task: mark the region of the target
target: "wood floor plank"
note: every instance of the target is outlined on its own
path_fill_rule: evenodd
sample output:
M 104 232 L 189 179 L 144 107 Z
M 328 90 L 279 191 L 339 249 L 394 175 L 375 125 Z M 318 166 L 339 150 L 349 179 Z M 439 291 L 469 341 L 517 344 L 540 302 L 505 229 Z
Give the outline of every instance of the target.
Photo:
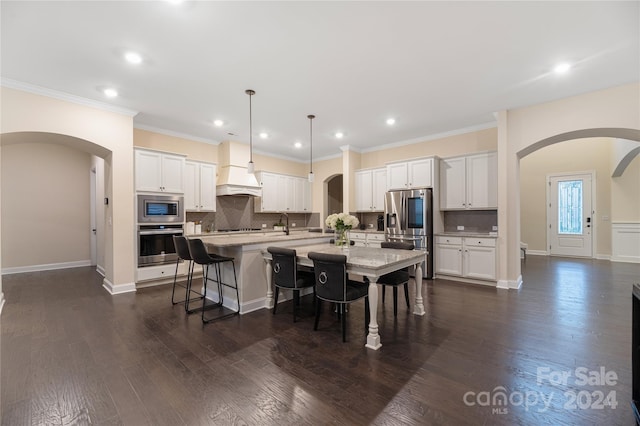
M 529 256 L 523 267 L 524 288 L 514 292 L 444 280 L 422 282 L 427 316 L 416 316 L 401 302 L 394 317 L 390 296 L 377 313 L 382 346 L 378 352 L 365 349 L 364 306 L 360 301 L 349 306 L 346 344 L 341 342 L 340 323 L 326 305 L 319 331 L 313 331 L 312 296 L 304 296 L 299 321 L 291 321 L 291 300 L 280 304 L 276 316 L 266 309 L 204 325 L 197 315 L 185 315 L 182 305 L 171 306 L 169 285 L 142 289 L 135 293 L 111 296 L 102 289 L 102 278 L 89 268 L 9 275 L 2 278 L 6 302 L 1 319 L 1 392 L 2 424 L 201 425 L 399 425 L 433 425 L 632 424 L 630 343 L 631 323 L 631 284 L 640 278 L 640 265 L 612 263 L 607 261 L 552 258 Z M 494 407 L 466 404 L 464 395 L 491 392 L 500 386 L 508 392 L 541 392 L 554 397 L 546 411 L 510 404 L 505 412 L 493 412 Z M 594 371 L 602 367 L 617 373 L 617 383 L 609 386 L 537 383 L 539 367 L 555 371 L 572 371 L 581 366 Z M 566 392 L 614 391 L 619 405 L 616 409 L 568 409 Z

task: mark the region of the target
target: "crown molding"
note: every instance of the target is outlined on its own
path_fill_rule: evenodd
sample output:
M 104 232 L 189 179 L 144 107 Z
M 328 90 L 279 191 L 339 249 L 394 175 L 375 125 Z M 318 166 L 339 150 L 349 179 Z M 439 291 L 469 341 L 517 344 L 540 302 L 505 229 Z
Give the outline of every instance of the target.
M 360 152 L 365 153 L 379 151 L 392 148 L 426 142 L 452 136 L 469 133 L 476 131 L 497 127 L 497 122 L 488 122 L 485 123 L 440 133 L 414 138 L 407 140 L 399 141 L 361 150 Z
M 81 97 L 67 93 L 11 79 L 0 77 L 0 86 L 8 88 L 18 90 L 34 94 L 52 98 L 77 104 L 105 111 L 133 117 L 139 112 L 116 106 L 103 102 Z
M 165 135 L 194 141 L 215 145 L 219 145 L 221 142 L 216 140 L 204 138 L 184 133 L 169 130 L 153 126 L 137 123 L 134 122 L 133 128 L 137 129 L 157 133 Z
M 354 146 L 348 145 L 344 145 L 339 147 L 342 152 L 351 151 L 353 151 L 358 153 L 362 153 L 363 151 L 363 150 Z

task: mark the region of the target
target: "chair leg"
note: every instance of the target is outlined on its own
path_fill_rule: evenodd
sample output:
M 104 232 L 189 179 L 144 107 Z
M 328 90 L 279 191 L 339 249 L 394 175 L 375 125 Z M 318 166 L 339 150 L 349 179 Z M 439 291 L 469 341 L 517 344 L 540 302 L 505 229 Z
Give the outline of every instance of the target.
M 321 308 L 321 300 L 318 298 L 316 298 L 315 303 L 315 309 L 316 313 L 315 314 L 314 331 L 317 331 L 318 327 L 320 314 Z
M 340 304 L 340 309 L 342 317 L 341 319 L 342 337 L 342 341 L 346 343 L 346 318 L 345 305 L 347 304 Z
M 382 304 L 384 304 L 385 298 L 385 291 L 386 287 L 384 284 L 382 287 Z
M 276 313 L 276 309 L 278 304 L 279 288 L 275 286 L 274 287 L 274 300 L 273 315 L 277 314 Z
M 299 290 L 294 289 L 293 292 L 293 321 L 295 324 L 296 320 L 297 308 L 299 304 Z
M 207 264 L 203 269 L 203 294 L 204 296 L 202 300 L 202 306 L 201 319 L 203 323 L 206 323 L 205 318 L 205 310 L 206 298 L 207 280 L 209 267 Z
M 408 283 L 405 283 L 404 286 L 405 299 L 406 301 L 407 307 L 409 310 L 410 306 L 409 293 Z
M 394 286 L 393 289 L 393 301 L 394 313 L 394 317 L 397 316 L 397 307 L 398 291 L 397 286 Z
M 179 264 L 179 260 L 181 259 L 177 259 L 176 263 L 176 267 L 175 269 L 173 285 L 172 294 L 172 304 L 174 305 L 178 303 L 174 301 L 174 297 L 176 284 L 177 280 L 177 275 Z M 188 296 L 189 296 L 188 292 L 187 295 Z

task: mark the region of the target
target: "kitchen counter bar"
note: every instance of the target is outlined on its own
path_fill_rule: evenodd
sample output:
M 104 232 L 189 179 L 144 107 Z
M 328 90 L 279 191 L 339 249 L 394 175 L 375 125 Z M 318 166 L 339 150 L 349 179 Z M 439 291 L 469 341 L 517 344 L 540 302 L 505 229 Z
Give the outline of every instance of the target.
M 334 233 L 326 233 L 303 231 L 291 231 L 289 236 L 282 232 L 274 232 L 270 231 L 262 232 L 252 231 L 254 232 L 222 233 L 203 235 L 187 235 L 189 239 L 200 238 L 205 244 L 209 252 L 234 258 L 240 301 L 236 300 L 236 292 L 224 287 L 224 305 L 233 310 L 239 309 L 240 314 L 246 313 L 260 309 L 273 307 L 273 300 L 266 297 L 268 292 L 267 273 L 271 272 L 266 270 L 262 251 L 271 246 L 285 247 L 294 249 L 298 246 L 329 243 L 329 239 L 334 238 Z M 223 263 L 222 268 L 222 278 L 224 282 L 233 282 L 234 273 L 230 263 Z M 213 300 L 218 300 L 217 287 L 212 285 L 207 287 L 207 297 Z M 214 270 L 213 267 L 210 271 L 210 278 L 214 278 Z M 287 298 L 283 297 L 279 300 L 283 301 Z M 291 296 L 285 292 L 284 296 Z

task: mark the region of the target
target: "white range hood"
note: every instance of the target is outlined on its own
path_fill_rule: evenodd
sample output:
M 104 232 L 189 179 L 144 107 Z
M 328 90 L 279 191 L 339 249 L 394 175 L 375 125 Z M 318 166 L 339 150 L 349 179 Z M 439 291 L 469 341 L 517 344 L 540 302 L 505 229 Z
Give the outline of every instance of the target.
M 236 142 L 225 141 L 219 146 L 218 177 L 216 189 L 216 196 L 223 196 L 235 195 L 248 196 L 255 196 L 260 197 L 262 194 L 262 189 L 253 173 L 248 173 L 247 167 L 250 157 L 249 146 Z

